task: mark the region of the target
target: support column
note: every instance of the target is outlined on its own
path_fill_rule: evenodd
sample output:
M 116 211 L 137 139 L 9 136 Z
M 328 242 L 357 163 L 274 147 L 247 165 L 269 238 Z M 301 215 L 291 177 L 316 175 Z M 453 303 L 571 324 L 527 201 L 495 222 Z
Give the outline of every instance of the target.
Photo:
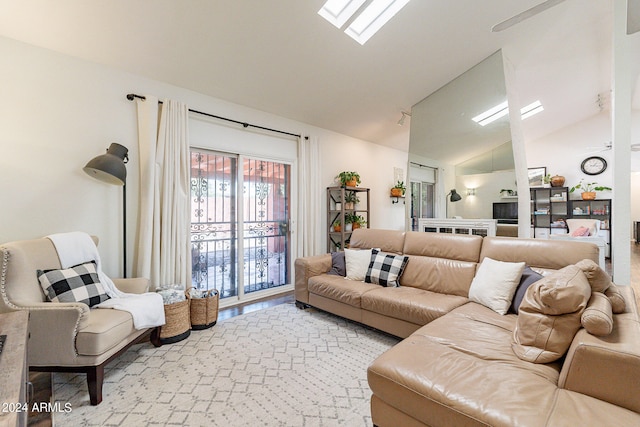
M 631 104 L 632 86 L 631 55 L 627 33 L 627 0 L 613 0 L 613 31 L 612 112 L 613 165 L 614 169 L 612 211 L 612 246 L 611 251 L 614 282 L 620 285 L 630 285 L 630 251 L 631 229 L 632 225 L 630 212 L 631 208 L 630 199 L 631 179 L 630 175 L 631 141 Z

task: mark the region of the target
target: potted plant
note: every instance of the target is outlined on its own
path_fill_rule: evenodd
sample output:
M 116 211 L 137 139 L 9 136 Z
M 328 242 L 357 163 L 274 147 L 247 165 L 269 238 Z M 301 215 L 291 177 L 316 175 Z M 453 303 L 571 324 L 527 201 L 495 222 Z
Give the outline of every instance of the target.
M 353 229 L 353 218 L 354 214 L 346 213 L 345 216 L 344 220 L 345 224 L 344 229 L 346 232 L 351 232 Z
M 341 232 L 342 228 L 341 225 L 341 221 L 338 219 L 337 219 L 333 222 L 332 227 L 334 232 Z
M 570 193 L 572 193 L 576 190 L 581 190 L 582 192 L 581 196 L 583 200 L 594 200 L 596 197 L 596 191 L 612 191 L 612 188 L 605 186 L 601 186 L 596 183 L 598 182 L 587 182 L 586 184 L 582 178 L 579 183 L 570 189 Z
M 355 214 L 352 214 L 350 218 L 352 223 L 352 229 L 356 229 L 364 227 L 366 225 L 366 221 L 363 216 Z
M 404 196 L 406 191 L 406 187 L 403 182 L 404 181 L 397 181 L 396 185 L 391 189 L 391 196 L 394 197 L 400 197 Z
M 345 195 L 345 209 L 349 210 L 353 210 L 355 208 L 355 204 L 359 203 L 359 198 L 358 198 L 356 193 L 352 191 L 353 192 L 347 192 Z
M 549 174 L 547 174 L 543 176 L 543 187 L 547 188 L 551 186 L 551 175 Z
M 506 197 L 514 195 L 514 190 L 508 189 L 501 189 L 500 192 L 500 196 L 502 197 Z
M 356 187 L 360 182 L 360 176 L 357 172 L 351 171 L 343 171 L 338 174 L 335 179 L 338 180 L 343 187 Z

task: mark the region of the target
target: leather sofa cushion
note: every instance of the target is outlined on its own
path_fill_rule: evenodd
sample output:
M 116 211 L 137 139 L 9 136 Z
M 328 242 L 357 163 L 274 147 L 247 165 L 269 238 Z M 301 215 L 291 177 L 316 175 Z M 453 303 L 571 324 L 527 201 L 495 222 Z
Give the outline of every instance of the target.
M 612 283 L 611 277 L 595 262 L 591 260 L 585 259 L 575 264 L 583 271 L 591 286 L 592 292 L 604 292 Z
M 111 309 L 100 309 L 96 308 L 91 310 L 88 316 L 88 323 L 83 329 L 79 330 L 76 340 L 76 349 L 79 355 L 94 356 L 101 355 L 122 342 L 130 335 L 136 331 L 133 325 L 133 320 L 130 313 L 121 310 Z
M 581 327 L 580 318 L 591 295 L 591 287 L 586 277 L 580 268 L 574 265 L 570 265 L 542 279 L 529 287 L 520 306 L 516 329 L 513 335 L 513 350 L 517 356 L 524 360 L 535 363 L 547 363 L 558 359 L 566 353 L 576 333 Z
M 601 292 L 592 292 L 592 293 L 586 308 L 582 314 L 581 319 L 582 326 L 590 333 L 597 336 L 605 336 L 610 334 L 613 329 L 613 316 L 611 303 L 607 297 Z
M 382 251 L 400 254 L 402 253 L 405 237 L 405 233 L 401 231 L 370 229 L 361 229 L 363 228 L 354 230 L 350 238 L 350 248 L 369 249 L 374 248 L 378 248 Z
M 463 297 L 441 294 L 409 287 L 379 287 L 363 294 L 361 299 L 362 303 L 362 309 L 366 310 L 419 325 L 424 325 L 460 306 L 467 303 L 467 299 Z
M 489 308 L 477 303 L 471 302 L 455 309 L 444 316 L 426 325 L 413 334 L 423 336 L 461 352 L 488 361 L 515 366 L 523 370 L 530 371 L 549 382 L 557 384 L 561 367 L 556 361 L 548 364 L 532 364 L 517 357 L 511 349 L 512 337 L 517 321 L 517 316 L 513 314 L 499 315 Z
M 339 276 L 324 274 L 309 278 L 308 286 L 309 292 L 315 294 L 340 302 L 359 308 L 361 307 L 361 298 L 364 293 L 371 290 L 381 288 L 377 285 L 348 279 Z
M 504 426 L 524 425 L 545 426 L 545 414 L 552 412 L 555 402 L 559 366 L 554 363 L 547 365 L 533 365 L 517 358 L 511 350 L 511 334 L 517 318 L 512 314 L 501 316 L 487 308 L 475 303 L 468 303 L 431 322 L 377 358 L 368 369 L 369 384 L 374 394 L 389 405 L 428 425 L 433 425 L 434 405 L 441 409 L 446 407 L 453 417 L 443 418 L 443 426 L 455 416 L 457 425 L 481 425 Z
M 477 264 L 475 262 L 455 260 L 423 256 L 409 255 L 409 260 L 403 274 L 400 278 L 400 286 L 413 287 L 438 293 L 458 296 L 467 297 L 470 286 L 476 271 Z M 426 234 L 436 234 L 434 233 L 423 233 Z
M 612 309 L 613 313 L 618 314 L 624 313 L 626 310 L 626 305 L 625 298 L 621 292 L 616 285 L 612 283 L 606 290 L 604 293 L 609 299 L 612 305 Z
M 443 258 L 453 260 L 472 262 L 476 263 L 479 262 L 480 251 L 483 243 L 483 238 L 479 236 L 465 235 L 458 235 L 435 233 L 413 232 L 406 232 L 403 253 L 406 255 L 416 255 L 428 257 Z
M 526 239 L 503 237 L 485 237 L 482 243 L 482 248 L 480 256 L 480 261 L 485 257 L 508 262 L 519 262 L 525 260 L 529 266 L 546 270 L 558 270 L 568 265 L 574 264 L 584 259 L 590 259 L 598 263 L 599 255 L 599 249 L 594 243 L 541 239 Z

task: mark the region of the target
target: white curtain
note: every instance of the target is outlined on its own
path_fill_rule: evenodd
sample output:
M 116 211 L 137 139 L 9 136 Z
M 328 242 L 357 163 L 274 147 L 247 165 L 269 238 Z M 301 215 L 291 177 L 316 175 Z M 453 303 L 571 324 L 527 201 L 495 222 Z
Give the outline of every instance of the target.
M 189 202 L 189 173 L 188 108 L 185 104 L 171 100 L 164 100 L 161 109 L 161 117 L 158 125 L 158 99 L 147 95 L 146 100 L 137 100 L 140 162 L 140 209 L 138 228 L 139 232 L 136 259 L 136 275 L 150 278 L 154 287 L 172 284 L 191 285 L 190 227 Z
M 321 233 L 321 224 L 327 221 L 321 209 L 320 167 L 320 160 L 319 143 L 317 137 L 307 137 L 301 136 L 298 140 L 298 181 L 299 189 L 298 206 L 297 243 L 300 256 L 311 256 L 326 252 L 323 247 L 326 239 Z

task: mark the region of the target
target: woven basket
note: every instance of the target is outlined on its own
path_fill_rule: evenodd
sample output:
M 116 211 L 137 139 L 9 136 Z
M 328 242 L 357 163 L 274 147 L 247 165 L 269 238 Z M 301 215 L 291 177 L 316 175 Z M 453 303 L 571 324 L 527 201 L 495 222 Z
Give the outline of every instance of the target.
M 190 334 L 191 325 L 190 322 L 190 300 L 187 298 L 186 300 L 171 304 L 165 304 L 164 307 L 166 324 L 160 328 L 160 340 L 162 344 L 168 344 L 177 342 L 187 338 Z
M 191 298 L 190 315 L 191 328 L 194 330 L 201 330 L 209 328 L 216 324 L 218 315 L 219 299 L 219 294 L 217 290 L 212 290 L 207 292 L 203 298 Z

